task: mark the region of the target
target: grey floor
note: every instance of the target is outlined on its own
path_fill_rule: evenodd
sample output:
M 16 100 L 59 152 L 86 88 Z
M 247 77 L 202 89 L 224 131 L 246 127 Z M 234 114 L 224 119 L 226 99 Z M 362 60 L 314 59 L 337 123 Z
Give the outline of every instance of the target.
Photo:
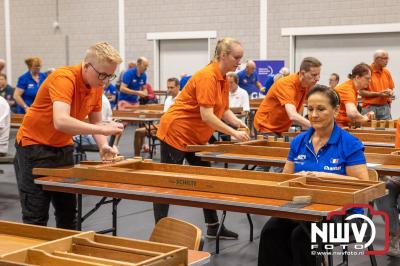
M 252 215 L 255 230 L 254 233 L 255 238 L 253 242 L 249 242 L 249 227 L 246 215 L 238 213 L 234 213 L 228 212 L 226 223 L 227 227 L 239 233 L 239 240 L 222 240 L 220 244 L 220 254 L 215 254 L 215 240 L 206 240 L 204 250 L 212 253 L 211 261 L 210 265 L 257 265 L 258 244 L 260 232 L 268 217 Z M 118 208 L 118 235 L 140 239 L 147 239 L 154 225 L 152 208 L 152 204 L 148 202 L 122 200 Z M 21 222 L 21 212 L 15 178 L 15 174 L 12 165 L 0 165 L 0 169 L 4 169 L 4 174 L 0 174 L 0 220 L 16 221 Z M 111 210 L 110 206 L 104 206 L 83 224 L 83 230 L 94 230 L 96 231 L 108 228 L 111 224 Z M 170 211 L 170 216 L 176 217 L 190 222 L 199 226 L 204 232 L 205 228 L 203 221 L 202 210 L 194 208 L 177 206 L 171 206 Z M 133 137 L 134 127 L 128 127 L 121 140 L 120 147 L 121 154 L 127 157 L 132 157 L 133 153 Z M 377 238 L 375 248 L 382 248 L 384 239 L 383 224 L 378 218 L 375 223 L 378 224 Z M 365 256 L 351 256 L 349 259 L 349 265 L 370 265 L 369 258 Z M 394 259 L 387 256 L 377 256 L 378 265 L 400 265 L 400 259 Z M 98 201 L 99 197 L 89 196 L 84 196 L 84 209 L 89 210 Z M 49 226 L 55 226 L 53 210 L 51 210 Z M 14 143 L 16 131 L 13 129 L 10 143 Z M 89 159 L 98 159 L 97 154 L 93 153 L 89 154 Z M 12 144 L 9 149 L 11 154 L 16 153 Z M 340 257 L 334 257 L 335 264 L 339 263 L 341 259 Z M 158 149 L 154 160 L 159 160 L 159 151 Z M 220 163 L 214 167 L 223 167 Z M 241 167 L 237 165 L 235 167 Z

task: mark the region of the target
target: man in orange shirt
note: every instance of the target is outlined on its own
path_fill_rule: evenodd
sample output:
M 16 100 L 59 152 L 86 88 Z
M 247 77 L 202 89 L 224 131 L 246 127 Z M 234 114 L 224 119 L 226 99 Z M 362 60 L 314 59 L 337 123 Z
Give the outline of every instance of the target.
M 78 65 L 59 68 L 46 79 L 39 90 L 34 102 L 26 114 L 16 137 L 16 154 L 14 163 L 22 210 L 23 222 L 38 225 L 47 225 L 49 206 L 51 201 L 55 209 L 56 223 L 58 228 L 75 229 L 76 223 L 76 202 L 74 194 L 43 191 L 41 186 L 35 184 L 32 169 L 36 167 L 47 167 L 51 168 L 63 166 L 73 165 L 73 145 L 72 136 L 80 134 L 93 134 L 100 151 L 100 155 L 103 160 L 110 160 L 118 153 L 117 149 L 108 145 L 106 136 L 122 133 L 123 125 L 118 123 L 100 124 L 102 120 L 102 103 L 103 85 L 109 80 L 115 78 L 115 69 L 122 61 L 117 50 L 107 43 L 103 42 L 92 46 L 87 50 L 85 58 L 82 63 Z M 82 122 L 88 115 L 90 123 Z
M 386 120 L 391 119 L 391 110 L 390 105 L 393 94 L 394 88 L 394 84 L 393 80 L 389 71 L 386 67 L 389 59 L 388 52 L 384 50 L 377 50 L 374 54 L 374 61 L 371 65 L 372 70 L 371 77 L 371 81 L 368 88 L 360 90 L 360 94 L 362 97 L 362 102 L 363 108 L 362 113 L 366 114 L 371 111 L 373 111 L 377 120 Z
M 280 136 L 284 132 L 288 130 L 292 123 L 295 123 L 306 129 L 310 127 L 310 122 L 298 113 L 302 108 L 307 91 L 319 81 L 321 67 L 321 63 L 318 59 L 311 57 L 306 57 L 301 63 L 299 72 L 280 79 L 275 83 L 273 84 L 268 93 L 262 102 L 254 118 L 254 127 L 260 134 Z
M 226 73 L 236 70 L 243 55 L 243 50 L 241 45 L 237 40 L 230 38 L 224 38 L 218 41 L 213 61 L 208 65 L 193 75 L 189 80 L 185 87 L 177 97 L 175 102 L 161 118 L 157 135 L 161 142 L 161 163 L 182 164 L 185 158 L 190 165 L 203 166 L 210 166 L 210 162 L 204 162 L 192 152 L 187 151 L 187 145 L 206 144 L 215 130 L 234 137 L 240 141 L 246 141 L 250 138 L 245 132 L 234 129 L 221 121 L 221 119 L 237 128 L 246 126 L 241 120 L 237 118 L 229 108 L 229 83 L 226 78 Z M 204 209 L 205 222 L 208 224 L 207 237 L 215 238 L 219 226 L 217 212 L 214 210 Z M 154 204 L 154 214 L 156 222 L 168 215 L 169 204 Z M 235 239 L 239 236 L 222 226 L 220 237 L 227 239 Z

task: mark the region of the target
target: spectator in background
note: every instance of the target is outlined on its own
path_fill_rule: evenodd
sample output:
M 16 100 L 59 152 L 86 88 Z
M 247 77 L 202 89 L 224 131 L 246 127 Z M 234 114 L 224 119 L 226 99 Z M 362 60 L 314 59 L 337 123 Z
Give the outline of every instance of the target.
M 116 86 L 112 84 L 108 79 L 107 82 L 105 86 L 104 87 L 104 93 L 109 102 L 110 105 L 112 109 L 115 109 L 115 107 L 117 103 L 118 94 Z
M 172 105 L 175 101 L 180 91 L 180 82 L 177 78 L 173 77 L 167 80 L 167 97 L 165 101 L 164 106 L 163 112 L 165 113 Z
M 180 86 L 180 90 L 182 90 L 186 84 L 192 76 L 192 75 L 187 74 L 183 74 L 181 75 Z
M 244 70 L 237 72 L 239 80 L 238 85 L 245 90 L 246 90 L 251 99 L 258 98 L 259 98 L 261 91 L 261 93 L 265 92 L 265 88 L 263 87 L 262 86 L 258 79 L 258 75 L 256 71 L 256 65 L 254 61 L 252 60 L 248 60 L 246 64 L 246 68 Z
M 5 156 L 7 155 L 8 151 L 9 140 L 10 126 L 10 109 L 9 105 L 5 99 L 1 97 L 0 98 L 0 157 Z
M 48 76 L 55 71 L 55 68 L 48 68 L 46 72 L 47 77 Z
M 174 78 L 169 78 L 167 81 L 167 97 L 165 101 L 164 106 L 163 112 L 165 113 L 174 102 L 180 91 L 179 83 L 180 84 L 178 79 L 173 77 Z M 142 127 L 135 130 L 134 141 L 134 150 L 135 156 L 140 156 L 140 152 L 142 148 L 144 152 L 149 152 L 150 148 L 147 144 L 143 144 L 146 134 L 146 127 Z M 151 127 L 151 133 L 155 135 L 158 128 L 157 125 Z
M 336 89 L 334 88 L 338 85 L 339 81 L 339 75 L 336 73 L 332 73 L 329 78 L 329 87 L 332 89 Z
M 288 76 L 290 73 L 289 69 L 285 67 L 282 67 L 277 74 L 271 74 L 267 76 L 265 84 L 264 83 L 265 90 L 264 94 L 266 95 L 268 91 L 273 84 L 275 82 L 281 78 L 284 77 Z
M 120 73 L 118 78 L 116 82 L 116 87 L 118 91 L 120 90 L 120 86 L 123 78 L 124 73 L 128 70 L 135 68 L 138 65 L 134 62 L 129 62 L 127 66 L 127 69 L 126 70 L 122 70 Z
M 377 50 L 374 54 L 374 61 L 371 65 L 372 72 L 371 73 L 371 80 L 369 84 L 369 87 L 361 89 L 359 92 L 362 97 L 362 114 L 366 114 L 370 112 L 374 112 L 377 120 L 386 120 L 391 119 L 391 103 L 394 90 L 394 83 L 390 71 L 386 67 L 388 63 L 389 57 L 388 52 L 384 50 Z
M 307 57 L 302 60 L 299 72 L 290 75 L 277 81 L 272 87 L 260 105 L 254 119 L 254 126 L 258 133 L 266 136 L 281 136 L 282 133 L 288 131 L 293 122 L 305 129 L 310 128 L 310 122 L 299 113 L 303 107 L 303 103 L 308 90 L 314 86 L 319 80 L 321 68 L 321 63 L 318 59 L 311 57 Z
M 137 61 L 137 67 L 127 70 L 123 76 L 122 82 L 120 88 L 120 92 L 118 102 L 118 109 L 123 111 L 126 107 L 131 106 L 135 106 L 139 105 L 139 98 L 148 96 L 148 92 L 146 87 L 147 79 L 146 73 L 145 73 L 147 69 L 149 64 L 148 59 L 144 57 L 140 57 Z
M 11 110 L 11 112 L 15 113 L 16 111 L 16 103 L 13 97 L 14 92 L 14 88 L 13 88 L 8 84 L 7 83 L 7 78 L 6 74 L 2 73 L 0 73 L 0 96 L 4 98 L 5 98 L 9 105 Z
M 357 109 L 357 105 L 358 93 L 363 89 L 368 88 L 371 78 L 371 70 L 370 66 L 364 63 L 360 63 L 353 68 L 351 74 L 348 75 L 348 80 L 335 87 L 335 90 L 340 98 L 340 106 L 339 111 L 336 117 L 336 122 L 339 126 L 344 127 L 350 126 L 352 122 L 366 122 L 374 118 L 374 113 L 375 112 L 371 111 L 364 115 L 360 114 Z
M 158 101 L 155 95 L 154 91 L 152 87 L 149 83 L 146 83 L 146 87 L 148 94 L 147 96 L 143 98 L 141 96 L 140 100 L 140 104 L 157 104 L 158 102 Z
M 290 73 L 289 69 L 285 67 L 282 67 L 278 73 L 278 75 L 277 73 L 274 77 L 274 80 L 273 81 L 275 82 L 281 78 L 284 77 L 288 76 Z
M 38 57 L 26 58 L 25 62 L 28 68 L 28 71 L 19 77 L 16 88 L 14 92 L 14 98 L 18 105 L 17 108 L 17 113 L 21 114 L 25 114 L 26 111 L 33 103 L 39 88 L 47 76 L 45 73 L 40 72 L 42 64 L 42 60 Z
M 1 74 L 4 68 L 5 68 L 6 62 L 5 60 L 0 58 L 0 72 Z
M 230 88 L 229 97 L 229 107 L 231 108 L 238 107 L 242 107 L 244 112 L 248 113 L 250 110 L 249 101 L 249 97 L 246 91 L 238 86 L 238 77 L 236 73 L 232 72 L 229 72 L 225 75 L 227 76 L 227 80 L 229 83 Z

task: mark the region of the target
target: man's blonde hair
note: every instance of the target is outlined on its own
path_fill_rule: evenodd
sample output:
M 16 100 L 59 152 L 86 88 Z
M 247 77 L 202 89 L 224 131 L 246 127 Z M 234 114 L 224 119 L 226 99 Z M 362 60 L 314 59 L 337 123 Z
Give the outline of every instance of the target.
M 111 63 L 120 64 L 122 61 L 121 57 L 118 51 L 112 46 L 109 43 L 105 42 L 100 42 L 91 46 L 86 52 L 85 58 L 85 62 L 101 63 L 108 62 L 106 63 Z

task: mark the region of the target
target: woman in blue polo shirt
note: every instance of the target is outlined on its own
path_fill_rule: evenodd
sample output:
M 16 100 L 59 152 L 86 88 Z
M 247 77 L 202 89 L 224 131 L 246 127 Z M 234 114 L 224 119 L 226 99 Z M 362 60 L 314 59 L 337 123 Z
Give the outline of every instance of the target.
M 338 111 L 340 100 L 335 91 L 325 86 L 315 85 L 308 93 L 306 97 L 308 104 L 308 117 L 312 127 L 307 131 L 299 135 L 292 141 L 288 158 L 282 173 L 297 173 L 301 172 L 306 175 L 317 175 L 321 177 L 333 177 L 351 179 L 369 180 L 364 153 L 364 146 L 358 139 L 336 125 L 334 118 Z M 311 256 L 311 240 L 302 227 L 299 221 L 280 218 L 270 218 L 262 230 L 260 238 L 258 265 L 267 265 L 271 266 L 278 265 L 315 265 L 315 256 Z M 354 213 L 361 213 L 363 209 L 350 209 Z
M 38 57 L 32 57 L 25 60 L 25 62 L 28 68 L 28 71 L 19 77 L 16 88 L 14 92 L 14 98 L 17 103 L 17 113 L 21 114 L 25 114 L 27 108 L 31 106 L 35 98 L 39 88 L 47 76 L 45 73 L 41 73 L 40 71 L 42 64 L 42 60 Z

